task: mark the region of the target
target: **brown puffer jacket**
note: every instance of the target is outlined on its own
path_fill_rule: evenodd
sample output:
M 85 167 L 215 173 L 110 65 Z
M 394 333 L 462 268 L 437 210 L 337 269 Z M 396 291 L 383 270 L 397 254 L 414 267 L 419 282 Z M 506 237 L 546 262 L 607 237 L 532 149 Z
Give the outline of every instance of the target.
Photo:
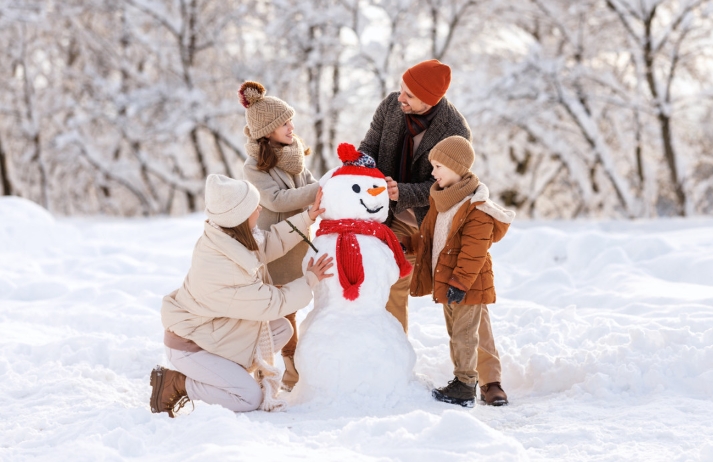
M 433 299 L 439 303 L 447 303 L 447 292 L 450 285 L 466 292 L 465 299 L 460 303 L 469 305 L 494 303 L 496 299 L 491 257 L 488 251 L 493 242 L 497 242 L 505 235 L 515 215 L 513 211 L 506 210 L 489 200 L 489 192 L 486 186 L 481 183 L 470 201 L 463 204 L 455 215 L 444 247 L 439 256 L 435 271 L 435 284 L 432 272 L 432 249 L 434 230 L 438 213 L 432 197 L 429 211 L 420 227 L 420 232 L 413 235 L 404 242 L 407 252 L 417 254 L 410 290 L 411 296 L 422 296 L 433 294 Z

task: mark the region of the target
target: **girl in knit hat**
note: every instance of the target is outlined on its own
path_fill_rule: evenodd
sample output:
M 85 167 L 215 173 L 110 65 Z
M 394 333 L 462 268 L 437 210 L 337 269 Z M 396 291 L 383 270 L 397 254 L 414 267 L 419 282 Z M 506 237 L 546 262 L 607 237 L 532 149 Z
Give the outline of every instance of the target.
M 244 178 L 256 186 L 260 194 L 260 203 L 264 209 L 258 221 L 258 228 L 263 229 L 303 211 L 314 199 L 319 186 L 316 180 L 305 166 L 305 157 L 310 151 L 294 133 L 293 119 L 295 110 L 279 98 L 266 95 L 266 90 L 259 82 L 247 81 L 241 85 L 238 94 L 245 111 L 247 124 L 244 130 L 247 140 L 245 147 L 248 157 L 244 164 Z M 268 269 L 275 285 L 282 285 L 302 276 L 301 264 L 308 247 L 304 241 L 283 257 L 269 264 Z M 293 328 L 293 336 L 283 348 L 282 353 L 285 369 L 282 381 L 283 388 L 289 391 L 297 383 L 299 376 L 294 366 L 294 355 L 297 343 L 297 328 L 294 314 L 287 317 Z
M 493 203 L 489 198 L 488 188 L 470 171 L 474 158 L 474 151 L 469 141 L 459 136 L 451 136 L 437 143 L 430 152 L 428 158 L 433 168 L 432 174 L 436 181 L 430 189 L 430 208 L 420 227 L 420 231 L 405 239 L 404 245 L 408 252 L 417 254 L 410 290 L 412 296 L 433 295 L 433 299 L 443 305 L 455 377 L 447 386 L 433 390 L 434 399 L 471 408 L 474 404 L 477 382 L 481 382 L 481 400 L 490 405 L 507 405 L 507 397 L 500 384 L 500 365 L 498 353 L 493 341 L 481 345 L 480 338 L 493 339 L 492 335 L 479 334 L 491 328 L 487 304 L 496 302 L 491 257 L 487 249 L 505 235 L 515 214 Z M 476 368 L 488 371 L 489 377 L 479 377 Z
M 168 359 L 177 370 L 171 370 L 158 366 L 151 373 L 151 409 L 153 413 L 167 412 L 171 417 L 190 400 L 199 400 L 212 404 L 219 404 L 235 412 L 250 411 L 258 408 L 269 411 L 282 409 L 286 403 L 276 398 L 280 383 L 279 372 L 272 364 L 274 352 L 285 344 L 292 335 L 292 327 L 284 317 L 308 305 L 312 298 L 312 290 L 319 281 L 332 275 L 325 272 L 332 266 L 331 259 L 323 255 L 316 261 L 310 260 L 305 275 L 279 287 L 272 285 L 265 264 L 281 257 L 302 240 L 285 221 L 272 226 L 269 231 L 261 231 L 256 225 L 260 215 L 259 193 L 251 183 L 212 174 L 207 177 L 205 197 L 207 219 L 201 236 L 194 249 L 190 269 L 181 287 L 163 298 L 161 316 L 165 331 L 164 341 Z M 321 195 L 318 191 L 310 210 L 292 217 L 290 221 L 304 235 L 309 235 L 309 227 L 324 209 L 320 208 Z

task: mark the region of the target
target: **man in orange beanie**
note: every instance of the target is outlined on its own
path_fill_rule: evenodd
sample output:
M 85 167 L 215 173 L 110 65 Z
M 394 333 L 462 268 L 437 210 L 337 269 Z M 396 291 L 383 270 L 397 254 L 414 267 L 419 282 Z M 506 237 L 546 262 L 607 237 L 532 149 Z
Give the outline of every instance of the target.
M 417 231 L 429 208 L 429 192 L 434 179 L 431 174 L 432 168 L 428 159 L 428 152 L 440 141 L 451 136 L 457 135 L 471 141 L 471 131 L 464 117 L 445 97 L 451 78 L 451 67 L 433 59 L 416 64 L 403 73 L 399 91 L 391 93 L 380 104 L 375 113 L 370 127 L 358 149 L 374 158 L 378 167 L 386 177 L 391 209 L 387 223 L 398 237 L 409 236 Z M 408 329 L 408 301 L 410 276 L 401 279 L 392 288 L 386 309 L 401 322 L 406 333 Z
M 373 157 L 378 167 L 386 177 L 390 203 L 390 213 L 387 223 L 401 241 L 403 237 L 416 233 L 429 208 L 429 192 L 434 180 L 428 154 L 437 143 L 451 136 L 460 136 L 472 142 L 471 132 L 465 117 L 445 98 L 451 79 L 451 67 L 433 59 L 416 64 L 403 73 L 399 91 L 393 92 L 384 99 L 377 108 L 368 131 L 357 150 Z M 408 332 L 408 299 L 411 274 L 393 284 L 386 308 L 402 324 L 404 331 Z M 496 364 L 491 361 L 478 367 L 479 377 L 495 377 L 495 381 L 500 382 L 500 368 L 499 357 Z M 489 405 L 487 395 L 482 397 Z M 408 257 L 411 263 L 415 261 L 413 257 Z M 480 354 L 484 358 L 493 355 Z

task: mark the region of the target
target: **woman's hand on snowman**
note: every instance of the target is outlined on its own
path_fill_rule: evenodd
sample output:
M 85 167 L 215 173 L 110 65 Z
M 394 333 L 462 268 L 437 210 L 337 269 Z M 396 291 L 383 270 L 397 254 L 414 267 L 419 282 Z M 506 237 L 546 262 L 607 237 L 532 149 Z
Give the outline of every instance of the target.
M 334 275 L 331 273 L 326 273 L 327 270 L 333 266 L 333 258 L 328 256 L 327 254 L 322 254 L 316 262 L 314 262 L 314 258 L 310 258 L 309 262 L 307 266 L 306 270 L 314 273 L 320 281 L 328 277 L 332 277 Z
M 315 221 L 318 216 L 327 209 L 320 208 L 322 196 L 322 188 L 320 187 L 316 195 L 314 202 L 310 207 L 308 213 L 312 221 Z

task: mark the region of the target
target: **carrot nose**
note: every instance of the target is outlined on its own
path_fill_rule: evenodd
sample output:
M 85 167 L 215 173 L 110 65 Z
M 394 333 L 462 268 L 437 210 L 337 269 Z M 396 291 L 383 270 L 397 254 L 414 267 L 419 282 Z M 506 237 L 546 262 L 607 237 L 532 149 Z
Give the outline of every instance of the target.
M 383 192 L 383 191 L 387 188 L 382 186 L 382 187 L 371 188 L 367 189 L 367 191 L 370 195 L 375 196 L 376 196 Z

